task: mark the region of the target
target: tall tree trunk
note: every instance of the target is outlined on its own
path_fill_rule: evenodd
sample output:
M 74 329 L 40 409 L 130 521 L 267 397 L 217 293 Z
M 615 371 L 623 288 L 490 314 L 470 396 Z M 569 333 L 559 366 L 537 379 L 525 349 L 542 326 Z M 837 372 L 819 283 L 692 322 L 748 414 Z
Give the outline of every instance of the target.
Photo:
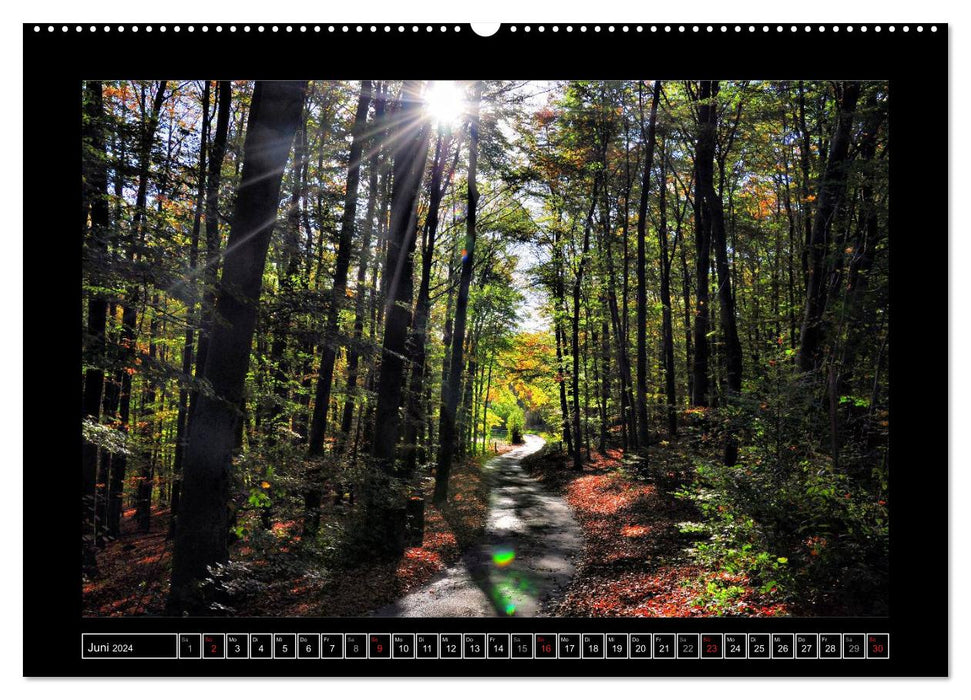
M 573 466 L 576 471 L 582 471 L 583 465 L 582 445 L 585 444 L 589 454 L 589 435 L 581 429 L 587 427 L 587 421 L 581 421 L 579 377 L 580 379 L 580 307 L 582 286 L 587 258 L 590 246 L 590 235 L 593 224 L 593 218 L 598 199 L 601 176 L 599 172 L 595 174 L 590 206 L 585 219 L 582 247 L 572 291 L 572 336 L 571 341 L 572 363 L 573 432 L 575 436 L 573 456 Z
M 439 446 L 441 438 L 442 423 L 445 419 L 445 415 L 441 407 L 447 403 L 449 394 L 449 381 L 451 346 L 453 335 L 453 308 L 455 265 L 454 266 L 455 251 L 452 251 L 449 260 L 447 279 L 447 286 L 448 290 L 446 298 L 445 319 L 442 338 L 443 356 L 440 381 L 439 412 Z
M 189 273 L 186 280 L 188 302 L 187 307 L 187 319 L 182 351 L 182 377 L 180 384 L 176 425 L 175 454 L 174 454 L 169 537 L 175 536 L 175 515 L 177 511 L 181 484 L 180 478 L 182 469 L 187 432 L 189 399 L 189 382 L 194 362 L 196 318 L 196 300 L 198 286 L 194 278 L 198 261 L 198 252 L 203 213 L 205 205 L 207 154 L 211 123 L 210 114 L 211 81 L 206 80 L 203 87 L 202 107 L 203 112 L 200 145 L 196 200 L 189 250 Z
M 328 412 L 339 328 L 339 313 L 344 303 L 347 287 L 347 280 L 353 243 L 360 174 L 360 163 L 371 96 L 371 80 L 362 80 L 352 132 L 352 140 L 349 153 L 348 172 L 340 236 L 338 241 L 334 281 L 325 330 L 326 338 L 322 346 L 321 361 L 316 390 L 314 410 L 312 416 L 308 446 L 309 455 L 314 458 L 322 453 Z
M 714 151 L 714 132 L 706 126 L 713 110 L 711 103 L 711 81 L 701 81 L 697 98 L 697 117 L 699 125 L 699 133 L 695 157 L 695 192 L 693 203 L 695 226 L 696 305 L 694 320 L 694 352 L 692 372 L 692 405 L 703 407 L 709 406 L 709 359 L 711 350 L 708 337 L 710 324 L 709 283 L 711 240 L 711 227 L 709 213 L 704 204 L 705 193 L 698 170 L 706 165 L 710 170 Z
M 174 548 L 171 585 L 167 608 L 168 614 L 206 614 L 209 594 L 201 587 L 210 567 L 228 558 L 228 508 L 231 465 L 239 407 L 242 398 L 255 325 L 266 257 L 279 206 L 282 176 L 302 111 L 306 81 L 257 81 L 253 95 L 244 147 L 243 165 L 214 315 L 220 321 L 212 326 L 209 351 L 203 375 L 212 387 L 213 395 L 199 394 L 197 410 L 190 425 L 184 468 L 184 484 Z
M 474 392 L 478 372 L 477 351 L 478 333 L 473 331 L 465 353 L 468 360 L 463 385 L 460 414 L 457 433 L 460 437 L 457 443 L 457 450 L 459 458 L 464 458 L 468 453 L 473 441 L 472 437 L 475 420 L 472 410 L 476 403 Z
M 583 432 L 583 443 L 588 460 L 591 452 L 591 428 L 592 424 L 590 402 L 590 373 L 594 374 L 594 384 L 597 380 L 595 363 L 591 372 L 590 365 L 590 345 L 596 343 L 597 333 L 595 326 L 591 321 L 589 299 L 585 297 L 583 306 L 584 312 L 585 333 L 583 338 L 582 361 L 584 379 L 583 386 L 584 391 L 583 420 L 582 424 Z
M 375 424 L 371 453 L 377 467 L 366 492 L 367 528 L 375 554 L 399 555 L 405 546 L 405 506 L 404 502 L 388 505 L 394 477 L 401 476 L 395 468 L 395 458 L 400 431 L 405 362 L 413 289 L 413 255 L 416 243 L 417 202 L 428 151 L 429 129 L 420 119 L 422 106 L 419 81 L 404 81 L 396 120 L 399 125 L 394 138 L 396 147 L 393 157 L 393 186 L 391 200 L 391 215 L 385 271 L 389 279 L 380 374 L 378 379 Z
M 220 236 L 218 203 L 222 166 L 225 153 L 229 126 L 232 95 L 231 81 L 219 81 L 217 87 L 217 116 L 216 131 L 212 142 L 206 182 L 205 227 L 206 249 L 207 256 L 203 276 L 203 295 L 201 313 L 202 322 L 200 328 L 196 354 L 196 377 L 202 377 L 206 363 L 213 322 L 213 313 L 220 262 Z M 189 420 L 190 426 L 198 399 L 198 391 L 194 391 L 190 399 Z
M 692 317 L 690 290 L 690 274 L 687 262 L 687 246 L 686 241 L 682 241 L 680 257 L 682 282 L 682 297 L 684 320 L 685 358 L 685 365 L 687 377 L 687 395 L 689 402 L 693 396 L 693 360 L 692 325 L 691 321 Z M 681 225 L 679 221 L 678 228 L 680 230 Z
M 305 199 L 308 145 L 306 135 L 308 111 L 304 108 L 293 147 L 294 153 L 292 168 L 292 189 L 284 225 L 284 244 L 282 248 L 282 272 L 279 276 L 276 308 L 267 324 L 272 337 L 269 348 L 270 388 L 263 431 L 265 435 L 264 444 L 267 448 L 274 448 L 278 442 L 282 415 L 289 399 L 292 371 L 287 352 L 288 341 L 293 331 L 291 327 L 293 313 L 288 301 L 301 274 L 303 252 L 300 237 L 300 230 Z M 272 527 L 274 501 L 279 502 L 277 486 L 271 476 L 272 460 L 265 459 L 262 470 L 263 481 L 270 485 L 263 490 L 267 497 L 260 509 L 260 523 L 265 531 Z M 263 358 L 265 350 L 258 350 L 258 355 Z M 256 417 L 259 422 L 261 417 L 259 410 Z M 308 349 L 313 347 L 304 340 Z M 300 411 L 297 416 L 303 417 L 304 413 Z M 299 374 L 309 373 L 309 368 Z M 258 328 L 257 339 L 261 338 Z
M 656 119 L 661 90 L 661 81 L 654 81 L 649 121 L 646 127 L 643 122 L 643 107 L 641 111 L 641 122 L 642 138 L 645 142 L 645 162 L 638 211 L 637 234 L 637 285 L 636 300 L 637 322 L 636 334 L 637 370 L 636 404 L 639 448 L 645 453 L 650 440 L 647 413 L 647 375 L 646 304 L 646 236 L 648 201 L 650 186 L 650 178 L 656 141 Z
M 623 349 L 626 359 L 627 375 L 625 381 L 626 389 L 622 409 L 624 415 L 623 430 L 623 447 L 625 452 L 630 449 L 637 450 L 637 421 L 634 394 L 633 374 L 630 359 L 629 317 L 630 277 L 630 245 L 629 236 L 630 214 L 630 199 L 633 183 L 631 164 L 630 129 L 629 121 L 625 119 L 624 124 L 625 143 L 624 196 L 622 231 L 622 279 L 621 306 L 619 312 L 620 329 L 619 344 Z
M 426 333 L 431 304 L 430 293 L 432 266 L 439 220 L 440 203 L 444 192 L 442 184 L 446 146 L 443 134 L 439 131 L 435 149 L 430 186 L 429 207 L 423 233 L 421 280 L 414 314 L 412 333 L 409 340 L 411 365 L 408 395 L 406 401 L 406 418 L 403 461 L 405 473 L 412 473 L 416 469 L 419 453 L 418 436 L 424 422 L 423 399 L 426 371 Z
M 555 308 L 553 318 L 555 338 L 559 392 L 562 421 L 562 433 L 564 445 L 568 454 L 573 454 L 573 444 L 570 421 L 570 412 L 567 394 L 567 368 L 565 360 L 566 334 L 563 324 L 565 298 L 564 263 L 560 230 L 558 224 L 553 231 L 553 259 L 555 264 L 554 275 L 554 304 Z
M 802 212 L 803 232 L 803 241 L 801 258 L 802 270 L 802 276 L 804 287 L 808 286 L 809 264 L 809 252 L 811 244 L 813 224 L 812 205 L 809 199 L 811 145 L 810 141 L 811 135 L 807 126 L 804 82 L 801 79 L 798 83 L 798 112 L 797 117 L 800 133 L 800 157 L 801 181 L 800 186 L 802 203 L 800 208 Z
M 490 404 L 489 398 L 492 384 L 493 367 L 495 358 L 494 350 L 490 355 L 486 383 L 484 393 L 482 396 L 482 406 L 483 410 L 482 423 L 483 447 L 483 453 L 487 452 L 489 434 L 488 419 L 488 411 Z
M 719 91 L 718 81 L 706 81 L 701 91 L 702 98 L 708 100 L 699 104 L 699 134 L 696 149 L 696 167 L 698 192 L 702 195 L 711 234 L 711 244 L 714 248 L 720 307 L 719 318 L 724 349 L 727 387 L 726 397 L 728 405 L 736 402 L 741 392 L 742 366 L 742 352 L 738 334 L 732 281 L 727 251 L 728 246 L 721 195 L 714 185 L 714 154 L 717 129 L 717 107 L 714 103 Z M 737 461 L 738 441 L 731 432 L 726 442 L 724 461 L 730 467 Z
M 634 400 L 633 380 L 628 352 L 628 345 L 617 297 L 615 271 L 613 263 L 613 239 L 610 222 L 610 206 L 608 189 L 605 185 L 601 204 L 601 215 L 603 226 L 604 265 L 606 273 L 604 282 L 607 288 L 606 301 L 606 310 L 609 314 L 611 328 L 616 342 L 620 374 L 619 379 L 620 413 L 623 444 L 627 450 L 629 440 L 636 446 L 638 442 L 636 436 L 636 421 L 630 421 Z M 624 263 L 625 269 L 627 264 L 627 218 L 625 214 L 622 224 L 622 229 L 624 244 Z M 607 149 L 603 148 L 603 164 L 604 172 L 608 172 Z M 603 341 L 609 351 L 609 334 L 605 322 Z M 605 359 L 605 381 L 609 389 L 609 376 L 606 369 L 609 365 L 609 354 Z
M 101 497 L 98 506 L 98 547 L 102 546 L 106 535 L 110 536 L 109 527 L 110 515 L 113 505 L 112 474 L 115 466 L 110 452 L 103 450 L 99 462 L 99 483 L 102 489 Z M 112 209 L 112 219 L 115 229 L 120 232 L 122 228 L 125 176 L 127 169 L 127 141 L 123 134 L 113 134 L 113 141 L 117 154 L 111 185 L 115 203 Z M 113 378 L 106 376 L 103 405 L 103 415 L 117 424 L 123 373 L 118 371 Z M 118 304 L 112 302 L 109 307 L 109 317 L 115 326 L 118 316 Z M 112 346 L 120 346 L 120 331 L 113 338 Z
M 825 168 L 817 188 L 818 195 L 816 213 L 813 219 L 809 249 L 808 278 L 804 318 L 801 330 L 798 364 L 801 371 L 808 372 L 818 368 L 820 363 L 820 350 L 824 336 L 823 320 L 827 299 L 826 277 L 830 264 L 830 231 L 838 208 L 845 194 L 850 163 L 849 149 L 856 105 L 860 92 L 860 83 L 853 81 L 846 81 L 841 84 L 841 93 L 838 97 L 839 116 L 831 142 L 830 149 Z
M 349 153 L 348 171 L 340 237 L 338 241 L 334 280 L 321 351 L 321 360 L 316 387 L 314 408 L 311 419 L 308 444 L 308 455 L 312 460 L 322 454 L 330 401 L 334 367 L 338 343 L 340 311 L 345 302 L 356 218 L 361 156 L 372 89 L 370 80 L 362 80 L 352 131 L 352 140 Z M 305 528 L 310 533 L 316 532 L 319 524 L 319 510 L 321 502 L 321 484 L 317 483 L 319 479 L 319 468 L 312 466 L 309 475 L 310 486 L 305 495 L 305 507 L 306 511 Z
M 677 403 L 675 371 L 671 289 L 670 290 L 671 267 L 671 258 L 669 254 L 667 223 L 667 177 L 665 148 L 662 140 L 662 149 L 659 195 L 659 219 L 658 234 L 660 258 L 660 291 L 662 307 L 662 348 L 667 404 L 668 431 L 671 436 L 677 435 L 677 416 L 676 409 Z
M 610 391 L 610 333 L 606 316 L 601 309 L 600 368 L 600 427 L 598 445 L 598 452 L 605 454 L 607 447 L 609 423 L 608 406 L 611 392 Z M 623 386 L 620 391 L 623 393 Z
M 843 338 L 842 349 L 835 347 L 831 350 L 829 395 L 830 413 L 830 442 L 834 468 L 841 468 L 840 451 L 841 446 L 839 418 L 840 397 L 848 395 L 861 395 L 867 388 L 863 383 L 865 372 L 859 365 L 861 351 L 868 342 L 875 342 L 880 337 L 882 324 L 876 325 L 873 312 L 867 313 L 866 305 L 871 273 L 877 254 L 877 248 L 883 236 L 878 215 L 880 208 L 877 196 L 877 174 L 880 170 L 874 166 L 877 150 L 878 136 L 887 112 L 878 104 L 877 91 L 871 89 L 864 106 L 865 120 L 861 134 L 857 154 L 861 173 L 860 200 L 861 208 L 852 239 L 837 247 L 848 252 L 848 260 L 834 273 L 831 289 L 843 289 L 841 328 L 835 332 L 834 346 Z M 856 476 L 868 478 L 869 461 L 850 458 L 845 466 L 853 468 Z M 878 388 L 879 355 L 872 395 L 876 397 Z M 851 404 L 841 407 L 852 415 L 853 408 Z
M 149 455 L 143 456 L 136 492 L 136 503 L 135 522 L 140 533 L 148 533 L 151 525 L 151 502 L 153 490 L 154 468 L 154 461 Z M 143 443 L 148 446 L 152 443 L 155 430 L 156 410 L 154 405 L 157 397 L 157 383 L 155 377 L 149 377 L 145 389 L 139 423 L 142 427 L 141 431 Z M 152 316 L 149 326 L 149 356 L 150 364 L 155 365 L 158 350 L 157 341 L 159 329 L 158 294 L 153 294 L 150 305 L 152 309 Z
M 570 412 L 567 394 L 567 376 L 566 365 L 563 355 L 563 348 L 566 344 L 565 333 L 558 318 L 554 323 L 557 359 L 559 392 L 562 423 L 562 435 L 565 449 L 569 455 L 573 453 L 572 433 L 570 423 Z
M 198 312 L 199 326 L 194 356 L 190 361 L 195 363 L 195 379 L 202 378 L 209 342 L 209 331 L 211 327 L 216 284 L 218 277 L 220 241 L 218 209 L 218 202 L 222 165 L 225 153 L 230 119 L 231 97 L 231 81 L 218 81 L 216 88 L 216 132 L 212 135 L 206 168 L 204 198 L 204 215 L 206 247 L 206 258 L 202 273 L 202 298 Z M 198 399 L 198 388 L 194 384 L 189 394 L 185 417 L 184 436 L 179 447 L 179 467 L 174 477 L 170 532 L 174 535 L 181 496 L 182 474 L 185 446 Z M 207 130 L 207 135 L 211 135 L 211 125 Z
M 82 212 L 82 238 L 85 242 L 86 252 L 93 262 L 106 257 L 110 218 L 108 199 L 108 181 L 104 131 L 104 111 L 102 85 L 101 81 L 90 81 L 85 84 L 83 97 L 85 121 L 83 134 L 85 149 L 83 154 L 84 176 L 84 208 Z M 108 305 L 102 293 L 94 292 L 88 296 L 85 347 L 85 366 L 83 404 L 82 410 L 85 418 L 98 423 L 105 389 L 106 330 Z M 82 551 L 84 572 L 90 575 L 97 573 L 95 547 L 99 526 L 97 516 L 97 497 L 98 447 L 86 442 L 82 451 L 82 476 L 83 520 Z M 99 288 L 98 280 L 91 280 Z
M 479 193 L 476 181 L 479 143 L 479 111 L 483 88 L 482 81 L 476 81 L 474 88 L 474 98 L 471 106 L 466 233 L 457 299 L 447 383 L 447 398 L 441 408 L 440 437 L 434 494 L 435 504 L 446 503 L 448 492 L 448 482 L 452 459 L 456 451 L 456 415 L 461 397 L 462 384 L 461 375 L 464 364 L 463 355 L 469 295 L 473 266 L 476 238 L 476 224 Z
M 378 197 L 378 177 L 380 165 L 379 160 L 383 138 L 385 101 L 383 89 L 375 83 L 374 118 L 373 134 L 370 141 L 368 167 L 368 197 L 359 264 L 356 281 L 355 318 L 352 343 L 348 352 L 348 374 L 346 390 L 347 398 L 344 405 L 340 431 L 342 440 L 346 441 L 351 433 L 359 373 L 360 345 L 363 338 L 365 317 L 367 312 L 365 291 L 371 252 L 371 240 L 374 228 L 374 220 Z
M 140 249 L 143 242 L 152 145 L 159 121 L 160 112 L 166 96 L 166 81 L 161 81 L 158 85 L 149 109 L 146 104 L 139 136 L 138 163 L 138 182 L 136 193 L 135 213 L 132 224 L 132 242 L 129 252 L 129 262 L 137 262 L 140 258 Z M 121 340 L 123 368 L 120 381 L 119 408 L 120 430 L 127 435 L 130 427 L 132 378 L 136 353 L 137 320 L 141 291 L 137 284 L 132 284 L 127 291 L 123 306 Z M 113 457 L 108 500 L 108 533 L 115 538 L 119 535 L 123 506 L 122 502 L 127 465 L 127 455 L 123 453 Z

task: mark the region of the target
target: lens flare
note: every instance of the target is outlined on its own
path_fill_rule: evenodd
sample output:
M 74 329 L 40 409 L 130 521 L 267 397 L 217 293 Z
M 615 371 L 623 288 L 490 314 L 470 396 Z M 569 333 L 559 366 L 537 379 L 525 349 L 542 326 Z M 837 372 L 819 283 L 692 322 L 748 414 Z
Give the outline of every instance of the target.
M 493 554 L 493 560 L 496 565 L 500 567 L 505 567 L 512 563 L 515 558 L 515 552 L 511 550 L 499 550 Z

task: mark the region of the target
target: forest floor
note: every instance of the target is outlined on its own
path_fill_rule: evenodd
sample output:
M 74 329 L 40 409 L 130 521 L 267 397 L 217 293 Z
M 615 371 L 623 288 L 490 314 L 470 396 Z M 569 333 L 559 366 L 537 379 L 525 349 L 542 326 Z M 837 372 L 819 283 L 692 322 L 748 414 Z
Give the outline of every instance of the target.
M 716 615 L 771 616 L 790 614 L 784 606 L 766 601 L 743 575 L 705 569 L 694 561 L 688 551 L 698 536 L 682 532 L 681 523 L 700 519 L 692 503 L 674 497 L 673 490 L 690 479 L 692 452 L 685 443 L 661 441 L 650 452 L 652 478 L 640 476 L 621 450 L 592 451 L 582 473 L 575 471 L 565 451 L 555 451 L 527 461 L 524 466 L 546 486 L 564 496 L 574 511 L 583 533 L 583 550 L 577 560 L 577 572 L 564 598 L 549 614 L 566 617 L 703 617 Z M 719 586 L 729 585 L 742 593 L 733 599 L 730 609 L 712 610 L 705 592 L 714 581 Z
M 544 441 L 536 435 L 526 435 L 524 445 L 504 455 L 493 458 L 484 465 L 485 478 L 491 490 L 485 535 L 480 543 L 464 552 L 461 559 L 424 586 L 374 613 L 377 617 L 456 617 L 531 616 L 544 615 L 562 596 L 575 573 L 574 558 L 579 553 L 582 540 L 581 532 L 570 507 L 563 498 L 550 492 L 522 469 L 521 461 L 544 448 Z
M 408 547 L 399 561 L 340 566 L 320 574 L 320 569 L 300 551 L 299 523 L 293 519 L 274 522 L 268 534 L 274 538 L 273 546 L 259 551 L 246 539 L 235 544 L 230 556 L 246 564 L 255 579 L 260 581 L 259 592 L 225 614 L 253 616 L 359 616 L 391 603 L 428 582 L 479 543 L 485 533 L 490 492 L 482 467 L 485 462 L 515 448 L 511 445 L 495 443 L 488 453 L 466 459 L 453 468 L 448 504 L 440 509 L 431 503 L 432 481 L 426 483 L 425 531 L 421 547 Z M 98 552 L 99 575 L 83 582 L 83 616 L 162 615 L 169 586 L 172 541 L 168 536 L 170 509 L 154 507 L 148 534 L 137 531 L 133 508 L 122 513 L 121 535 Z M 339 521 L 341 514 L 329 513 Z
M 591 617 L 775 616 L 793 614 L 786 606 L 766 599 L 744 576 L 701 566 L 689 551 L 698 535 L 683 532 L 682 524 L 700 519 L 693 503 L 677 498 L 673 492 L 692 479 L 692 462 L 703 448 L 688 436 L 654 445 L 650 451 L 651 476 L 640 475 L 634 461 L 617 449 L 591 452 L 582 472 L 575 471 L 567 454 L 561 450 L 537 451 L 539 438 L 528 436 L 529 443 L 519 453 L 498 458 L 494 453 L 469 458 L 454 468 L 448 505 L 440 509 L 431 504 L 432 480 L 426 481 L 425 533 L 421 547 L 409 547 L 398 561 L 363 564 L 317 563 L 301 548 L 298 521 L 275 522 L 260 547 L 245 539 L 233 546 L 232 559 L 245 563 L 258 591 L 236 602 L 223 614 L 255 616 L 448 616 L 539 615 Z M 83 611 L 86 616 L 163 615 L 171 564 L 168 509 L 155 508 L 150 533 L 137 533 L 133 510 L 124 512 L 121 536 L 98 553 L 99 576 L 83 583 Z M 712 607 L 712 590 L 735 590 L 731 599 Z M 514 447 L 499 445 L 499 453 Z
M 137 531 L 133 508 L 123 512 L 120 537 L 106 544 L 97 557 L 99 575 L 82 583 L 83 600 L 82 615 L 87 616 L 126 616 L 162 613 L 168 592 L 171 563 L 171 540 L 167 539 L 170 510 L 156 507 L 152 509 L 151 528 L 147 534 Z

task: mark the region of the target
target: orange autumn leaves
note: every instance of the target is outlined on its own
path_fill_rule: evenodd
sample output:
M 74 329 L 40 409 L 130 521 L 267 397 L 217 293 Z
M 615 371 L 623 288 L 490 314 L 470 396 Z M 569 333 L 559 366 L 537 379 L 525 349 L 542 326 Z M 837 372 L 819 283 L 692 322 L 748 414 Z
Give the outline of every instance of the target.
M 788 614 L 784 606 L 766 604 L 744 575 L 704 569 L 687 558 L 684 551 L 689 544 L 679 530 L 678 523 L 689 518 L 682 505 L 654 485 L 620 470 L 623 454 L 617 449 L 604 455 L 594 455 L 584 474 L 575 476 L 562 485 L 564 494 L 575 513 L 584 533 L 584 550 L 578 561 L 578 571 L 563 601 L 554 612 L 558 615 L 604 617 L 704 617 L 716 614 L 733 614 L 749 616 L 771 616 Z M 728 613 L 709 609 L 704 602 L 706 590 L 711 585 L 733 588 L 735 598 Z

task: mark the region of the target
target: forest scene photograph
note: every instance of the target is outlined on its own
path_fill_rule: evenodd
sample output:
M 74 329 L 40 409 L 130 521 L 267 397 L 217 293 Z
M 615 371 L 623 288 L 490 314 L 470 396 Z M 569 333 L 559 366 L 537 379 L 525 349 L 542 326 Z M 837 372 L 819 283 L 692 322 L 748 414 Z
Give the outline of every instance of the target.
M 889 98 L 887 82 L 836 80 L 308 80 L 101 80 L 80 83 L 81 199 L 80 379 L 82 612 L 85 616 L 452 617 L 740 617 L 877 616 L 889 614 Z

